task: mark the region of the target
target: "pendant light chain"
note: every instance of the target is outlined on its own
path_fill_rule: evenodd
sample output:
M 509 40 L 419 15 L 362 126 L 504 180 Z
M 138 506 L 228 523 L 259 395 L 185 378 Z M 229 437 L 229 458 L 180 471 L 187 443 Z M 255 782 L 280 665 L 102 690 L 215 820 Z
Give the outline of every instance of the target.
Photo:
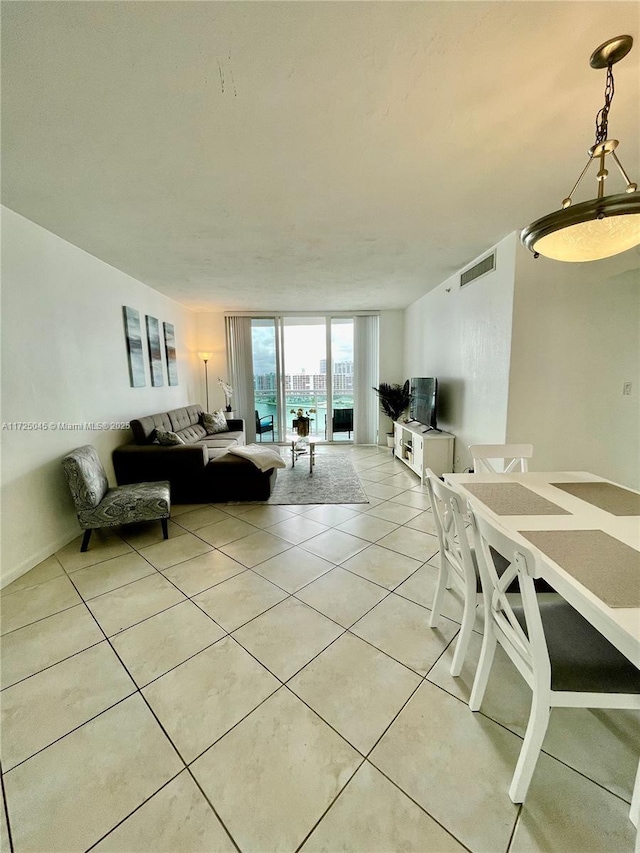
M 596 116 L 596 131 L 594 147 L 598 145 L 607 139 L 608 125 L 608 116 L 614 96 L 614 80 L 611 63 L 607 67 L 607 73 L 605 89 L 605 103 Z

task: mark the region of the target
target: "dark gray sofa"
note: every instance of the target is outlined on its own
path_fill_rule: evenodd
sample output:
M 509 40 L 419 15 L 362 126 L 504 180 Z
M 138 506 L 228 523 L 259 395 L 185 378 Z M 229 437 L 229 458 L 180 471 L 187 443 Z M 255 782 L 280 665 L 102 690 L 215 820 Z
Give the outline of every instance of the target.
M 168 480 L 171 486 L 171 502 L 182 503 L 267 500 L 270 495 L 277 475 L 276 468 L 263 473 L 249 461 L 227 452 L 230 446 L 245 445 L 244 421 L 240 419 L 228 420 L 229 431 L 208 436 L 202 422 L 202 407 L 193 405 L 132 420 L 133 442 L 116 448 L 113 453 L 113 462 L 118 485 L 133 483 Z M 167 447 L 154 443 L 156 429 L 176 432 L 186 444 Z

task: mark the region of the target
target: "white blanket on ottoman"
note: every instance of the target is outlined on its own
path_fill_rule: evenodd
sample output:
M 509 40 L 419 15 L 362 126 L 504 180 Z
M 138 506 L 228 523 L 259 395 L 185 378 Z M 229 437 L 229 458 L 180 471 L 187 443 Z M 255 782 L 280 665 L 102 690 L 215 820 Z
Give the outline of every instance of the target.
M 286 468 L 286 463 L 281 457 L 278 451 L 270 448 L 262 447 L 256 444 L 252 444 L 247 446 L 235 447 L 229 448 L 228 452 L 250 460 L 251 462 L 263 472 L 273 468 Z

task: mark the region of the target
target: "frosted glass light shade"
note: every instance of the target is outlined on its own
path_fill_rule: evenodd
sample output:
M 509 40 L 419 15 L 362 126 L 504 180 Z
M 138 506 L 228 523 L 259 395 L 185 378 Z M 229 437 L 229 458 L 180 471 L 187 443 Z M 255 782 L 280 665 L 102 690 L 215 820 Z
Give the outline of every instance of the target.
M 524 245 L 532 251 L 555 260 L 571 262 L 581 262 L 597 260 L 618 254 L 640 244 L 640 193 L 628 194 L 624 193 L 589 201 L 555 212 L 535 222 L 522 232 L 521 239 Z
M 209 352 L 198 352 L 197 355 L 205 362 L 211 359 L 213 353 Z

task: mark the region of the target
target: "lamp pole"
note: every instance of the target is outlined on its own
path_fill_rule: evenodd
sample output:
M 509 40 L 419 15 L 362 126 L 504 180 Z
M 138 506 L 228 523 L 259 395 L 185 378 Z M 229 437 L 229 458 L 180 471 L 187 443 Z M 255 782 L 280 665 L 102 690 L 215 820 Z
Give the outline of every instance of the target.
M 209 410 L 208 384 L 208 372 L 207 363 L 210 358 L 212 354 L 209 352 L 198 352 L 198 356 L 204 361 L 205 375 L 206 404 L 206 409 L 208 413 Z

